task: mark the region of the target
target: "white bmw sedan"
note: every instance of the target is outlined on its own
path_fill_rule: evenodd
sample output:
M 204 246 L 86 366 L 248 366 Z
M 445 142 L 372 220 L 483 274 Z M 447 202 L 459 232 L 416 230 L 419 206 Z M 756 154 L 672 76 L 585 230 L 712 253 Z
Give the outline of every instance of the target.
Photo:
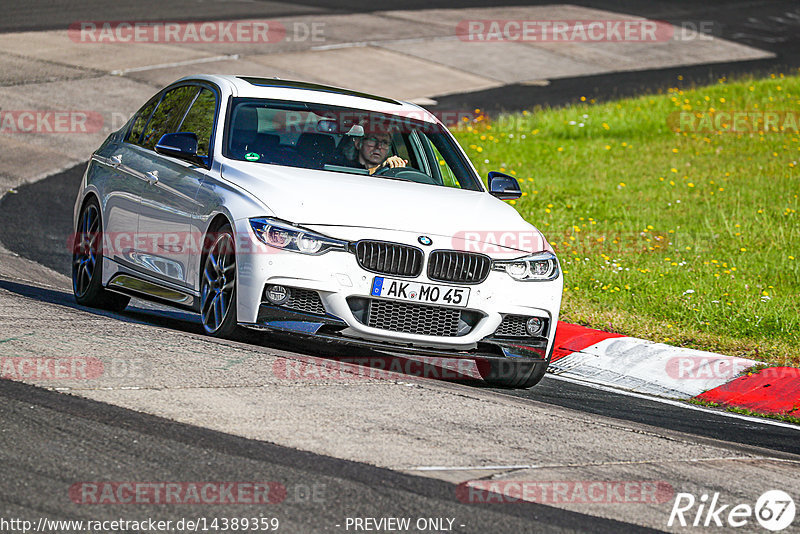
M 507 387 L 529 387 L 541 380 L 552 354 L 563 286 L 559 263 L 545 237 L 502 200 L 521 196 L 517 179 L 497 172 L 488 173 L 488 190 L 445 125 L 431 113 L 415 105 L 340 88 L 275 79 L 204 75 L 181 79 L 156 94 L 91 156 L 74 208 L 73 288 L 78 304 L 121 311 L 132 296 L 197 312 L 208 335 L 230 338 L 241 326 L 384 351 L 482 360 L 481 373 L 486 382 Z

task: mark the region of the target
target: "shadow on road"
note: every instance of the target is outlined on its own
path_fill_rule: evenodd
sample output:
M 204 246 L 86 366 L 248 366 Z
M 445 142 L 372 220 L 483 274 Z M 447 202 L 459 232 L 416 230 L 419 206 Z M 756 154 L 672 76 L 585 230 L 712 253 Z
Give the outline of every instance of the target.
M 298 363 L 285 366 L 286 380 L 339 380 L 348 381 L 361 379 L 410 380 L 422 380 L 429 379 L 464 384 L 476 387 L 489 387 L 480 377 L 477 367 L 472 360 L 416 357 L 393 354 L 357 347 L 346 347 L 305 339 L 297 339 L 288 334 L 278 335 L 242 328 L 235 341 L 258 347 L 293 352 L 288 357 L 297 357 Z M 125 311 L 118 313 L 80 306 L 76 303 L 72 294 L 67 292 L 18 282 L 0 279 L 0 288 L 15 294 L 42 302 L 74 309 L 129 323 L 147 324 L 181 332 L 205 336 L 202 326 L 197 315 L 133 300 Z M 326 359 L 329 363 L 317 359 Z

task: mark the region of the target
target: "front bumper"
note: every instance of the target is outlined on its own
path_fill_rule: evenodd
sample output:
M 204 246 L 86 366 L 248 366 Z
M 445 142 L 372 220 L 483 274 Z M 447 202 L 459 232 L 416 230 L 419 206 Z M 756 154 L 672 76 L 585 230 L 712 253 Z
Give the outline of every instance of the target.
M 516 340 L 488 337 L 477 343 L 475 347 L 469 350 L 462 350 L 428 347 L 393 341 L 373 340 L 349 336 L 343 333 L 350 327 L 345 322 L 331 315 L 321 316 L 302 313 L 262 303 L 256 323 L 242 323 L 243 326 L 258 330 L 304 337 L 330 344 L 352 346 L 382 351 L 399 352 L 421 356 L 429 356 L 455 358 L 522 358 L 538 360 L 547 360 L 549 345 L 547 337 L 533 337 Z
M 552 350 L 563 285 L 562 276 L 548 282 L 519 282 L 502 272 L 493 271 L 481 284 L 469 285 L 470 293 L 465 309 L 479 317 L 466 334 L 454 336 L 425 335 L 371 327 L 354 313 L 353 301 L 371 299 L 372 280 L 377 275 L 360 267 L 353 253 L 333 250 L 318 257 L 274 249 L 263 250 L 259 253 L 237 255 L 237 282 L 238 322 L 244 326 L 311 337 L 331 343 L 339 343 L 375 349 L 430 356 L 519 358 L 545 360 Z M 271 305 L 264 299 L 264 288 L 270 284 L 313 291 L 318 294 L 324 309 L 324 314 L 307 314 Z M 538 317 L 546 321 L 547 329 L 541 336 L 516 339 L 500 338 L 494 334 L 507 315 Z M 417 235 L 399 231 L 359 229 L 359 238 L 415 244 Z M 237 221 L 237 235 L 252 234 L 247 220 Z M 439 285 L 465 286 L 428 280 L 425 270 L 414 281 Z

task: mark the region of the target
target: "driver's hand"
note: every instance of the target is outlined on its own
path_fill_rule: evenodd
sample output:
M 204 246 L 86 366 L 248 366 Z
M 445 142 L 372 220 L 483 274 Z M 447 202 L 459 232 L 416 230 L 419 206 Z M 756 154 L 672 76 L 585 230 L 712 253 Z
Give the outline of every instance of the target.
M 381 166 L 381 168 L 390 167 L 388 168 L 405 167 L 408 163 L 408 161 L 401 158 L 395 155 L 390 157 L 386 160 L 384 162 Z

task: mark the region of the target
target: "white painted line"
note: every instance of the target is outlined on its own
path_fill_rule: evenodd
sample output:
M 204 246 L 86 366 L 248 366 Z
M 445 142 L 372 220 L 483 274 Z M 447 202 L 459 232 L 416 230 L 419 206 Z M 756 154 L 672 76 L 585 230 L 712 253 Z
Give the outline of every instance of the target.
M 789 429 L 800 430 L 800 426 L 772 419 L 751 416 L 724 411 L 720 411 L 682 401 L 638 393 L 627 390 L 594 383 L 584 380 L 567 377 L 560 375 L 548 374 L 548 377 L 563 381 L 587 386 L 604 391 L 648 400 L 682 408 L 705 412 L 711 414 L 738 419 L 754 423 L 770 425 Z
M 153 65 L 116 70 L 110 72 L 111 75 L 116 75 L 121 76 L 133 72 L 138 72 L 189 65 L 228 60 L 235 60 L 239 59 L 239 54 L 233 54 L 231 55 L 226 55 L 195 59 L 177 62 Z
M 315 46 L 310 49 L 313 51 L 320 51 L 340 49 L 349 48 L 361 47 L 365 47 L 369 45 L 370 42 L 364 41 L 362 42 L 354 42 L 340 43 L 325 45 L 321 45 Z
M 795 460 L 788 460 L 766 456 L 725 456 L 721 457 L 712 457 L 666 460 L 660 459 L 629 461 L 599 462 L 591 462 L 575 464 L 543 464 L 539 465 L 533 464 L 502 465 L 490 466 L 422 466 L 400 469 L 407 471 L 459 471 L 537 469 L 553 469 L 595 466 L 627 465 L 638 464 L 693 463 L 723 461 L 747 461 L 764 460 L 787 461 L 793 463 L 800 463 Z
M 311 51 L 319 51 L 359 47 L 388 45 L 389 44 L 416 43 L 442 41 L 452 41 L 458 39 L 458 36 L 440 36 L 438 37 L 416 38 L 408 38 L 388 40 L 378 40 L 338 43 L 326 45 L 320 45 L 311 47 Z
M 447 467 L 443 466 L 423 466 L 410 468 L 406 468 L 407 471 L 448 471 L 471 470 L 497 470 L 520 469 L 534 469 L 540 467 L 536 465 L 520 464 L 522 465 L 508 465 L 486 466 Z

